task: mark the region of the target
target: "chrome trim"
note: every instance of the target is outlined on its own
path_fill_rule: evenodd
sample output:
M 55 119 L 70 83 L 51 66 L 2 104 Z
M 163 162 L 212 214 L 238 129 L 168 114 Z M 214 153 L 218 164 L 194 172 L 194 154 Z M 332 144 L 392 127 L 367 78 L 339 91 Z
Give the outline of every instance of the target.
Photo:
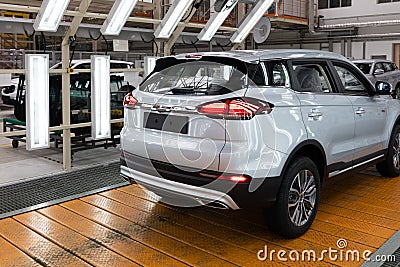
M 376 157 L 363 162 L 355 165 L 351 167 L 349 167 L 345 169 L 336 171 L 329 173 L 329 178 L 336 176 L 342 173 L 346 172 L 363 165 L 376 160 L 380 158 L 384 157 L 384 154 L 381 155 Z
M 225 193 L 214 190 L 208 189 L 203 187 L 199 187 L 171 181 L 161 178 L 143 173 L 129 168 L 125 166 L 121 166 L 121 175 L 129 178 L 135 180 L 139 184 L 147 188 L 151 188 L 148 190 L 157 194 L 157 190 L 167 192 L 177 196 L 178 197 L 184 197 L 192 199 L 204 205 L 204 201 L 217 202 L 231 209 L 235 210 L 240 209 L 239 207 L 231 197 Z
M 186 114 L 199 114 L 197 110 L 197 107 L 193 106 L 184 106 L 164 105 L 155 104 L 141 103 L 137 103 L 134 107 L 126 106 L 125 104 L 125 108 L 130 109 L 141 109 L 155 112 L 164 113 L 174 112 Z

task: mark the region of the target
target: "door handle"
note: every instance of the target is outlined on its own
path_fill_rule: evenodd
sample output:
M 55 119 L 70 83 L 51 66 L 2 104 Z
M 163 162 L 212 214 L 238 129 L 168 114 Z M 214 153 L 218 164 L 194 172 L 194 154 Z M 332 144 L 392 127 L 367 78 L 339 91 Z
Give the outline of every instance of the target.
M 355 113 L 358 115 L 361 115 L 367 112 L 362 108 L 360 106 L 356 111 Z
M 308 116 L 310 119 L 317 120 L 321 117 L 322 117 L 323 114 L 319 111 L 316 109 L 312 109 L 310 113 L 308 113 Z

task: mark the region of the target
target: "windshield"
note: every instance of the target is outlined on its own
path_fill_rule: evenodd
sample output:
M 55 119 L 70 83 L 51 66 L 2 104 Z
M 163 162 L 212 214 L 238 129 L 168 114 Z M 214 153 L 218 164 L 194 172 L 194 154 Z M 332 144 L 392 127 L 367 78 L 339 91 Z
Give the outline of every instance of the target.
M 355 63 L 356 66 L 365 74 L 370 74 L 370 71 L 372 67 L 372 63 Z
M 142 84 L 140 86 L 141 91 L 159 94 L 200 94 L 204 95 L 223 94 L 239 90 L 245 88 L 247 85 L 247 75 L 241 72 L 232 66 L 219 63 L 206 61 L 192 61 L 172 66 L 154 74 Z

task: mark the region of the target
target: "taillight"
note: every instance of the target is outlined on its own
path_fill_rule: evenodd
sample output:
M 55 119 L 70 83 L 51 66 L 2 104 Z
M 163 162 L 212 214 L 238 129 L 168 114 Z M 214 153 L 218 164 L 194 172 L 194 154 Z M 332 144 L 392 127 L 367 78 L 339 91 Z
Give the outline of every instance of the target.
M 219 177 L 218 178 L 218 179 L 223 180 L 228 180 L 235 183 L 242 183 L 247 182 L 251 179 L 249 177 L 242 175 L 230 175 L 226 176 L 224 175 Z
M 251 98 L 239 98 L 235 99 L 230 99 L 218 101 L 210 102 L 202 105 L 198 107 L 198 112 L 212 117 L 228 119 L 237 119 L 248 120 L 252 118 L 257 114 L 270 113 L 272 109 L 272 104 L 259 100 Z
M 126 107 L 134 107 L 138 101 L 133 97 L 131 93 L 128 93 L 124 98 L 123 105 Z

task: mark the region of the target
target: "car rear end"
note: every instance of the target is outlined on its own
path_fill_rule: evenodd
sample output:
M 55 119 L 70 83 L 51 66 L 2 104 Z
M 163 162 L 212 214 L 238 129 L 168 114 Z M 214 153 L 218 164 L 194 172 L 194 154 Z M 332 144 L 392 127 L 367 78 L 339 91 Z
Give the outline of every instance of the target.
M 139 184 L 163 197 L 163 201 L 172 204 L 182 206 L 211 205 L 223 208 L 237 209 L 251 204 L 253 198 L 273 201 L 280 182 L 277 178 L 266 187 L 261 186 L 259 178 L 266 178 L 279 153 L 274 148 L 274 133 L 264 128 L 272 128 L 273 120 L 270 115 L 274 106 L 260 96 L 246 97 L 248 89 L 256 86 L 249 78 L 248 63 L 236 59 L 219 57 L 207 57 L 199 55 L 189 55 L 182 58 L 165 58 L 158 61 L 154 72 L 141 84 L 139 89 L 127 95 L 124 102 L 125 110 L 124 128 L 121 133 L 121 174 L 128 180 Z M 271 194 L 271 198 L 264 197 Z

